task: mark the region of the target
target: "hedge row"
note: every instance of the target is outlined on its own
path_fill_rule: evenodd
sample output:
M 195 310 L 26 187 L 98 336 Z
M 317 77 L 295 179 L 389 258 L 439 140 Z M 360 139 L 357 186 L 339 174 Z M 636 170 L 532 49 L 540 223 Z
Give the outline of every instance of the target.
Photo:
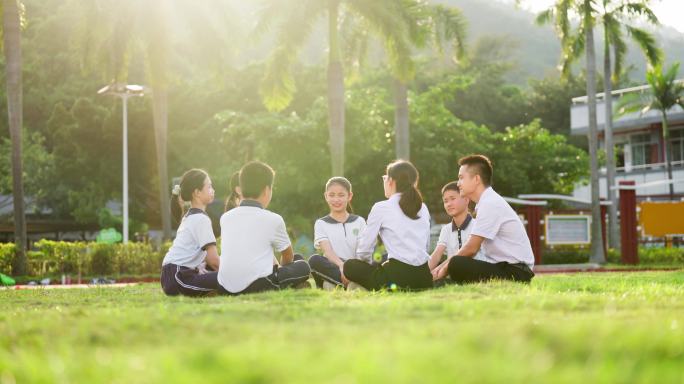
M 65 274 L 88 276 L 144 275 L 157 274 L 160 269 L 161 262 L 171 243 L 165 243 L 159 250 L 148 243 L 104 244 L 89 242 L 68 242 L 41 240 L 35 244 L 35 250 L 27 252 L 29 275 L 38 276 Z M 639 252 L 640 264 L 655 264 L 684 265 L 684 248 L 652 248 L 640 247 Z M 589 250 L 566 247 L 545 250 L 541 260 L 543 264 L 585 263 L 589 261 Z M 11 275 L 11 267 L 15 252 L 15 245 L 11 243 L 0 243 L 0 272 Z M 610 250 L 608 256 L 608 263 L 620 263 L 620 257 L 618 252 Z
M 170 244 L 164 244 L 160 249 L 156 249 L 149 243 L 105 244 L 89 242 L 69 242 L 44 240 L 35 243 L 35 251 L 27 252 L 29 275 L 38 276 L 65 274 L 88 276 L 109 276 L 154 274 L 159 273 L 162 260 Z M 14 244 L 0 244 L 0 271 L 11 275 L 11 262 L 14 255 Z

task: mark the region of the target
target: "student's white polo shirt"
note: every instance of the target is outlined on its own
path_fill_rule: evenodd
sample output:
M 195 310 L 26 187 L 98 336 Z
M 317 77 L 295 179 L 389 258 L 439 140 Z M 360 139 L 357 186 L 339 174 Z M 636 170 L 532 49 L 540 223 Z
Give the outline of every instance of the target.
M 534 264 L 534 257 L 529 239 L 524 225 L 517 214 L 505 200 L 489 186 L 483 193 L 476 206 L 477 216 L 471 234 L 483 237 L 482 249 L 489 259 L 496 263 L 505 262 L 512 264 L 525 263 L 531 268 Z
M 389 199 L 376 203 L 372 208 L 369 214 L 366 227 L 359 239 L 357 255 L 360 259 L 370 260 L 374 251 L 378 234 L 379 234 L 388 253 L 388 258 L 394 259 L 413 266 L 420 266 L 428 262 L 429 256 L 427 252 L 430 239 L 430 215 L 427 207 L 423 203 L 418 214 L 418 219 L 414 220 L 405 215 L 398 204 L 402 193 L 394 193 Z
M 445 248 L 446 256 L 450 257 L 456 254 L 461 247 L 467 242 L 474 226 L 475 219 L 469 214 L 459 228 L 453 221 L 451 223 L 443 225 L 438 240 L 437 245 L 443 245 Z M 487 258 L 481 248 L 473 259 L 490 262 L 493 262 Z
M 355 258 L 355 255 L 357 247 L 358 237 L 366 226 L 365 220 L 358 215 L 350 214 L 345 222 L 339 222 L 329 215 L 316 220 L 314 227 L 314 246 L 320 250 L 320 242 L 324 240 L 329 241 L 332 248 L 336 255 L 344 261 Z
M 216 240 L 213 232 L 211 219 L 203 210 L 195 208 L 191 208 L 182 219 L 177 231 L 176 236 L 171 246 L 163 260 L 162 265 L 173 264 L 191 268 L 195 268 L 205 260 L 208 246 L 216 244 Z
M 241 292 L 257 279 L 270 275 L 273 271 L 273 264 L 274 250 L 280 252 L 288 248 L 291 244 L 288 236 L 283 218 L 277 214 L 262 208 L 258 202 L 251 200 L 243 200 L 239 206 L 223 214 L 220 220 L 221 230 L 221 251 L 218 281 L 228 292 L 235 293 Z

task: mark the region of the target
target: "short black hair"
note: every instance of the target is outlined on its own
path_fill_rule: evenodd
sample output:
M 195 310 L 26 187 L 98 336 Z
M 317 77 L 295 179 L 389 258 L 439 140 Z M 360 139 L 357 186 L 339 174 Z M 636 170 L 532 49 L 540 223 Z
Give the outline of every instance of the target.
M 467 166 L 470 173 L 477 175 L 479 175 L 482 181 L 485 186 L 491 186 L 493 181 L 493 169 L 491 161 L 486 156 L 477 154 L 473 155 L 466 156 L 460 159 L 458 163 L 461 166 Z
M 273 169 L 268 165 L 262 162 L 257 161 L 253 161 L 244 165 L 241 169 L 239 175 L 239 183 L 241 190 L 243 199 L 258 198 L 265 187 L 272 187 L 275 173 Z
M 451 190 L 460 193 L 460 188 L 457 181 L 452 181 L 443 186 L 443 187 L 441 191 L 442 195 L 447 191 Z

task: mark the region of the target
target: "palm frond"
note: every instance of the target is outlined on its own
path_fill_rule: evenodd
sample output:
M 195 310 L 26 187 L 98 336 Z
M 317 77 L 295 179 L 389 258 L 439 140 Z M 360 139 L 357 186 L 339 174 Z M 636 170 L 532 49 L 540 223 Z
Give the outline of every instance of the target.
M 662 51 L 658 46 L 654 36 L 649 32 L 643 29 L 627 25 L 626 28 L 633 41 L 640 47 L 650 64 L 655 64 L 661 61 L 663 55 Z
M 284 9 L 285 13 L 279 15 L 275 35 L 275 48 L 266 65 L 266 72 L 260 84 L 260 94 L 267 109 L 274 111 L 280 111 L 287 107 L 293 99 L 296 88 L 294 78 L 291 72 L 292 66 L 296 60 L 302 46 L 306 41 L 310 34 L 316 21 L 326 10 L 325 3 L 315 0 L 289 1 L 290 6 Z M 287 0 L 280 0 L 278 6 Z

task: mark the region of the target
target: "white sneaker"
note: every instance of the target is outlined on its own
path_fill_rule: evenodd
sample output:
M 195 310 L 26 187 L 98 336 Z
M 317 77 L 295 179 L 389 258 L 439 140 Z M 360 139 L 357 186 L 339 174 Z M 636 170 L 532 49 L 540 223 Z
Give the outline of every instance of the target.
M 367 291 L 367 289 L 361 285 L 354 282 L 350 282 L 347 286 L 347 290 L 350 291 L 356 291 L 354 290 L 361 291 Z

